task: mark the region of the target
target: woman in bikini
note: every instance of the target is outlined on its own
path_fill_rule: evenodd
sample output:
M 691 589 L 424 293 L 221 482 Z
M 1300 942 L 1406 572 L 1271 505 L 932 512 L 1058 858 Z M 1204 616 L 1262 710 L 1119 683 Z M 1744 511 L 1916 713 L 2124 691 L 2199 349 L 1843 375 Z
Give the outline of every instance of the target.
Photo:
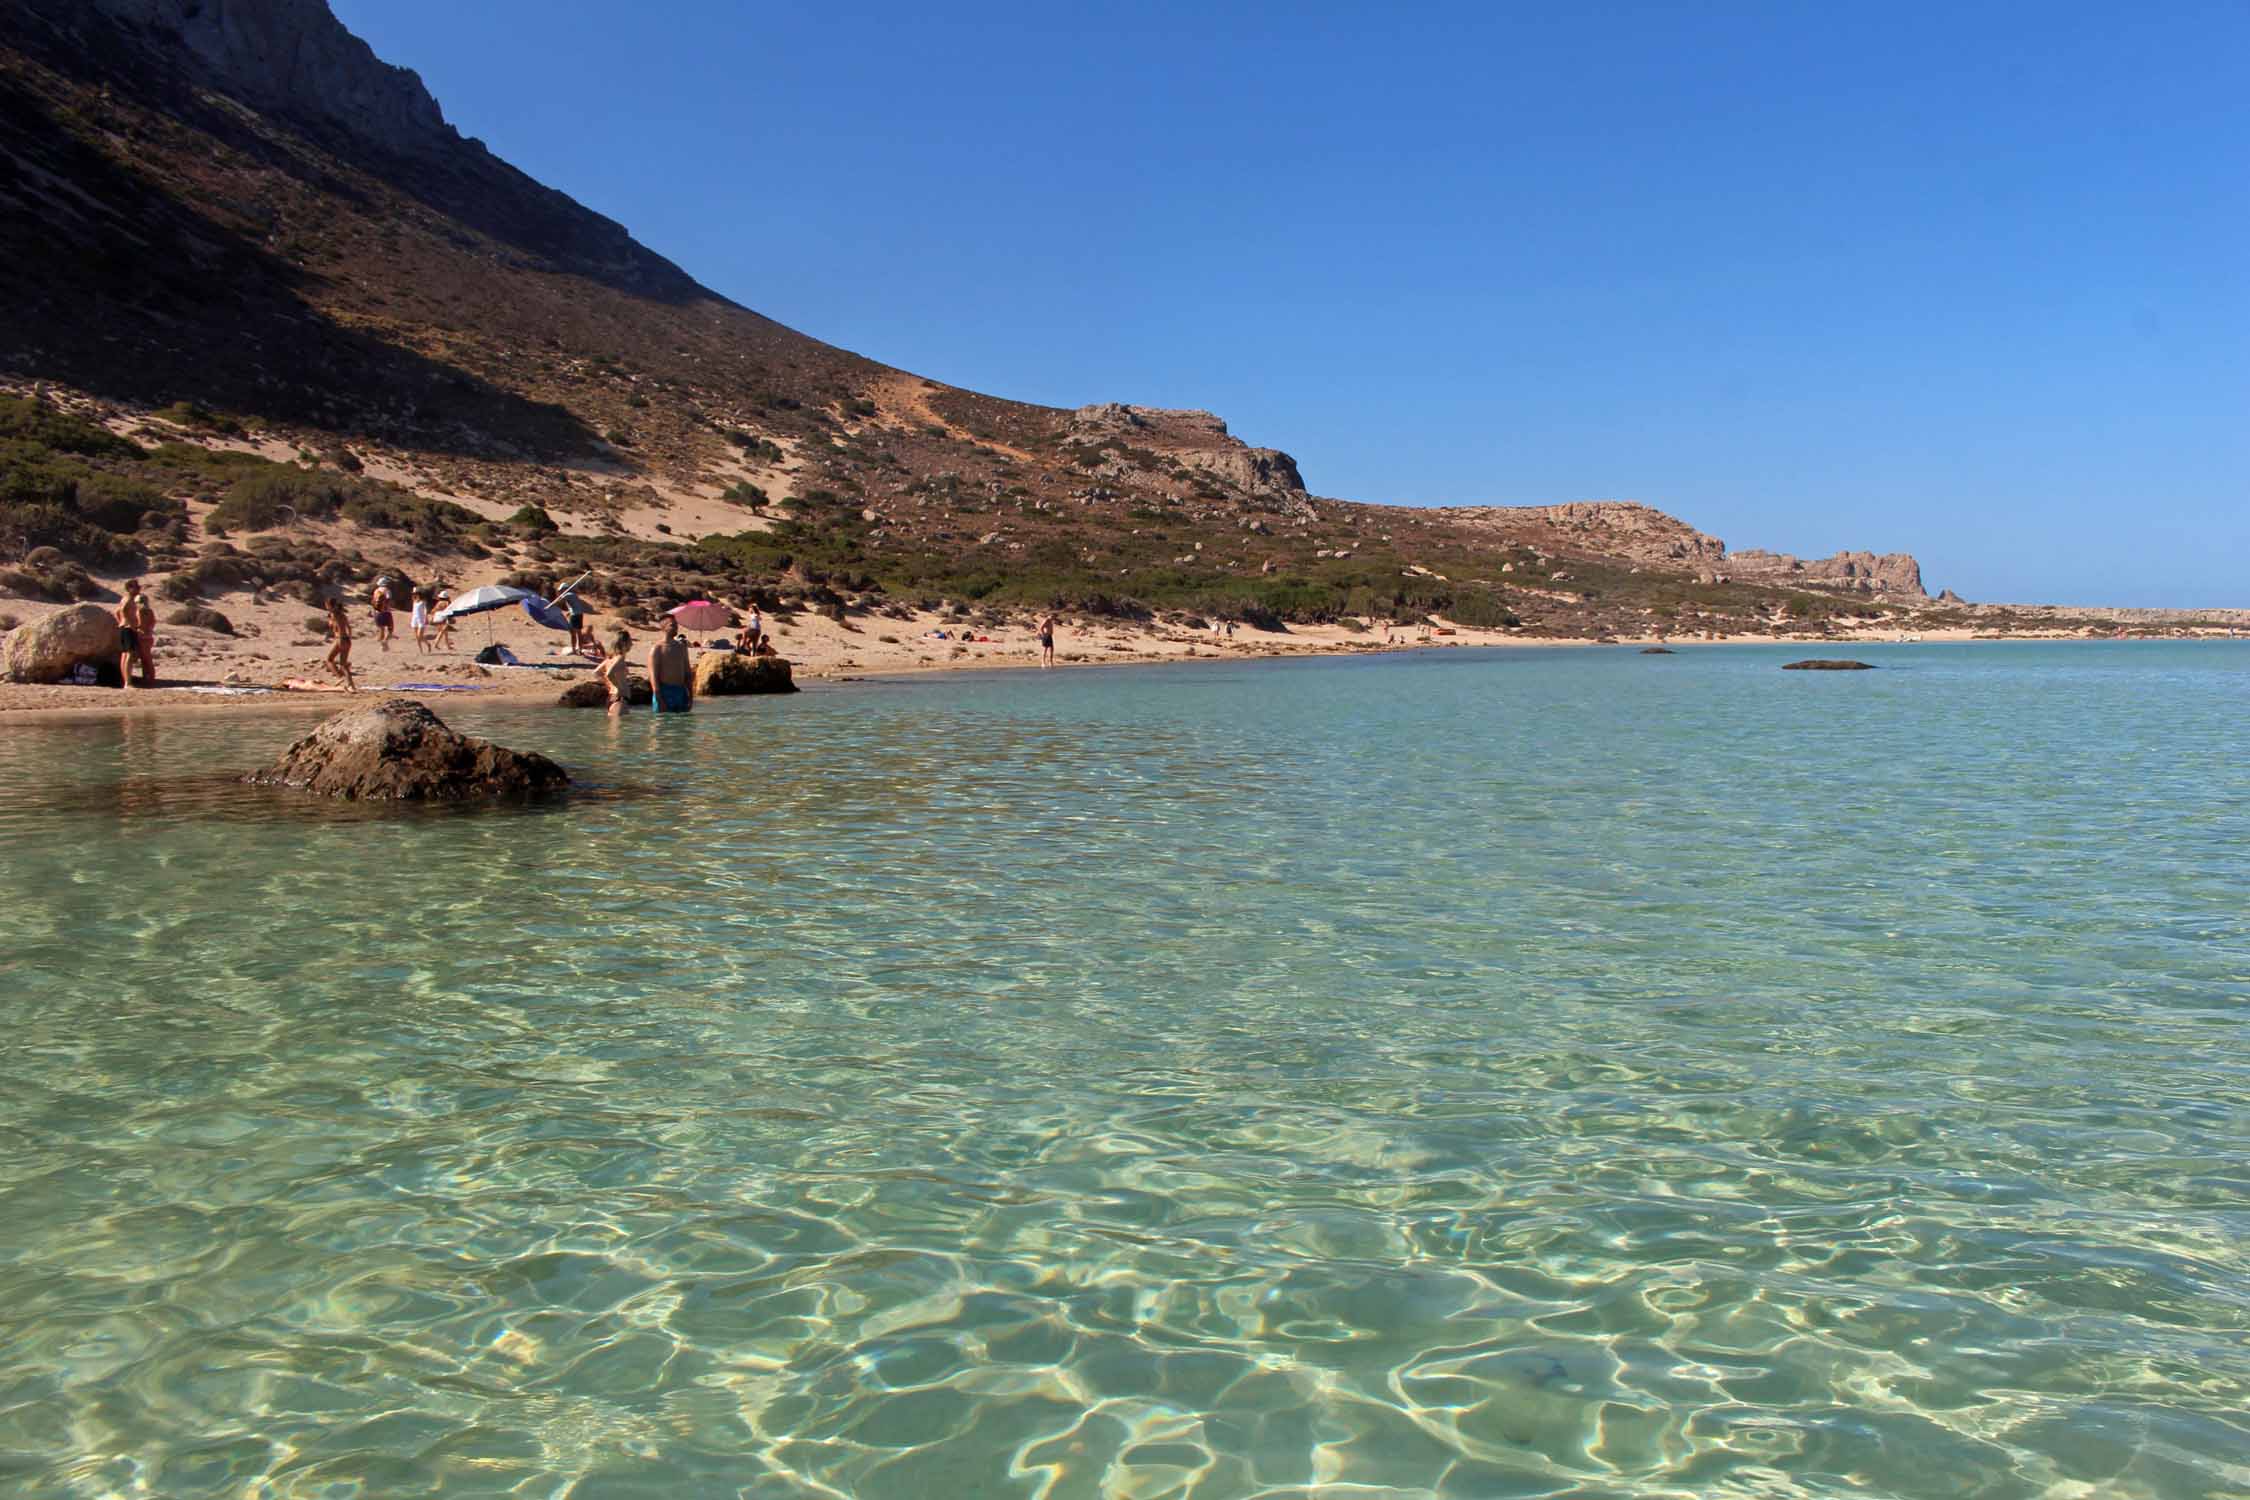
M 356 684 L 350 666 L 352 632 L 343 602 L 340 598 L 331 598 L 327 603 L 328 628 L 333 642 L 324 663 L 343 680 L 348 690 L 356 692 Z
M 609 697 L 607 712 L 612 717 L 623 717 L 630 709 L 630 670 L 629 655 L 631 640 L 630 633 L 619 627 L 609 638 L 609 652 L 595 674 L 606 686 Z

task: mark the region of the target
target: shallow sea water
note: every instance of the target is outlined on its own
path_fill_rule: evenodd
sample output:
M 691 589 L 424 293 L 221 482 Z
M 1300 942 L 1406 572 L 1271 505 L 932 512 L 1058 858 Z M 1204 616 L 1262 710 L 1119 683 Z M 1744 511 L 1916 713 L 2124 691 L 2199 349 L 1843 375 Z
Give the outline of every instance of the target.
M 2250 1495 L 2250 644 L 1865 647 L 1879 673 L 1782 674 L 1783 650 L 1515 652 L 951 677 L 709 706 L 685 721 L 442 705 L 457 725 L 551 753 L 610 793 L 544 810 L 372 818 L 214 792 L 211 772 L 258 763 L 309 721 L 277 713 L 0 729 L 0 1495 L 41 1496 L 1132 1497 L 1856 1496 L 2079 1500 Z

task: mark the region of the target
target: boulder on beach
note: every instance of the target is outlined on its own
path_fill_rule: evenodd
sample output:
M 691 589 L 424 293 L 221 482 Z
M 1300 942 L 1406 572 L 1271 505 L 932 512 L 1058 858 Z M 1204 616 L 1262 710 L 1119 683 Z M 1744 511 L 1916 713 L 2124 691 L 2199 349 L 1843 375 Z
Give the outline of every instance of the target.
M 25 624 L 10 632 L 0 650 L 0 677 L 19 683 L 48 684 L 64 681 L 82 662 L 94 665 L 108 683 L 115 684 L 121 646 L 117 622 L 109 610 L 93 604 L 77 604 Z
M 606 684 L 597 678 L 573 684 L 558 697 L 558 704 L 563 707 L 605 709 L 609 700 Z M 653 692 L 647 680 L 639 675 L 629 675 L 627 697 L 630 705 L 644 706 L 653 702 Z
M 332 716 L 293 744 L 270 766 L 244 778 L 249 784 L 286 787 L 349 800 L 450 801 L 529 797 L 559 791 L 570 783 L 562 766 L 537 753 L 515 751 L 453 731 L 425 706 L 409 698 L 393 698 Z
M 694 668 L 693 691 L 698 697 L 791 693 L 799 691 L 793 680 L 791 663 L 777 656 L 762 656 L 731 652 L 706 652 L 697 658 Z
M 191 627 L 231 636 L 237 632 L 229 618 L 218 610 L 203 606 L 190 605 L 175 609 L 166 618 L 166 623 L 178 626 Z
M 1817 670 L 1840 671 L 1874 670 L 1872 664 L 1846 659 L 1808 659 L 1785 664 L 1783 670 Z

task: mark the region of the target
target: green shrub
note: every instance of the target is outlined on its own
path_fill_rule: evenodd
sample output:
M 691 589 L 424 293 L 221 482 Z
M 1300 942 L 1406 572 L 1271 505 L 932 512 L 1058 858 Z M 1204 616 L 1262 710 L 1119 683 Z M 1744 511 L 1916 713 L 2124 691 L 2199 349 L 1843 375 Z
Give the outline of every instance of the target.
M 522 530 L 538 533 L 554 533 L 561 529 L 547 510 L 535 503 L 522 506 L 508 518 L 508 524 Z
M 159 418 L 181 426 L 228 436 L 243 436 L 245 429 L 241 421 L 227 414 L 214 412 L 196 403 L 181 400 L 156 413 Z
M 0 398 L 0 439 L 17 440 L 53 450 L 93 457 L 137 457 L 142 450 L 135 444 L 96 425 L 29 398 Z

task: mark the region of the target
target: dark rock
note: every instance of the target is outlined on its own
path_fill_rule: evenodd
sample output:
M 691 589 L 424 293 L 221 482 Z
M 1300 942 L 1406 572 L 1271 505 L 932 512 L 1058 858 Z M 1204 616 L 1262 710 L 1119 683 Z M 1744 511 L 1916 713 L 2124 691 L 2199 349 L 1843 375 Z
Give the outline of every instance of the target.
M 799 690 L 793 681 L 791 664 L 785 659 L 775 656 L 757 656 L 731 652 L 706 652 L 696 660 L 694 674 L 694 691 L 697 696 L 719 696 L 792 693 Z
M 1812 670 L 1843 671 L 1874 670 L 1872 664 L 1847 659 L 1809 659 L 1783 665 L 1783 670 Z
M 335 715 L 290 746 L 274 764 L 245 778 L 249 784 L 287 787 L 350 800 L 453 801 L 528 797 L 559 791 L 570 783 L 566 770 L 540 754 L 515 751 L 452 731 L 427 707 L 409 698 L 393 698 Z
M 166 618 L 166 624 L 198 628 L 230 636 L 236 633 L 233 624 L 223 613 L 211 608 L 191 605 L 173 610 Z
M 563 707 L 605 709 L 609 700 L 606 685 L 597 678 L 577 683 L 565 690 L 558 698 L 559 705 Z M 653 693 L 647 679 L 634 674 L 628 678 L 628 703 L 634 706 L 644 706 L 653 702 Z
M 1669 648 L 1657 646 L 1642 648 L 1639 654 L 1650 655 L 1668 655 L 1676 653 Z

